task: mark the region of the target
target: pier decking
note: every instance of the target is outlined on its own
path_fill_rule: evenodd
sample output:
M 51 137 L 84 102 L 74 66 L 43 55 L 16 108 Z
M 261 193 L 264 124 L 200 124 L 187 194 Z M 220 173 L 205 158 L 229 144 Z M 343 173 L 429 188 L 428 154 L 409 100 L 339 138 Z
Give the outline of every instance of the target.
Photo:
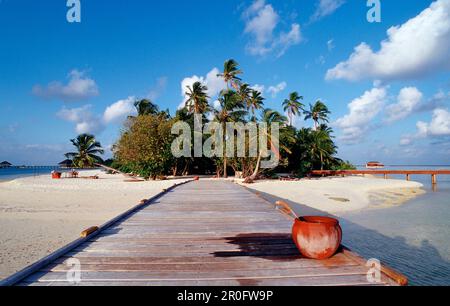
M 432 185 L 437 185 L 437 175 L 450 175 L 450 170 L 342 170 L 338 171 L 330 170 L 317 170 L 310 173 L 313 175 L 320 175 L 335 176 L 358 175 L 383 175 L 386 180 L 390 175 L 406 175 L 406 180 L 410 181 L 411 175 L 431 175 L 431 181 Z
M 275 209 L 273 205 L 247 189 L 232 183 L 218 180 L 202 180 L 177 187 L 128 216 L 119 220 L 87 237 L 86 240 L 56 257 L 48 264 L 17 281 L 15 285 L 28 286 L 75 285 L 68 282 L 66 273 L 74 267 L 66 265 L 68 259 L 78 259 L 81 265 L 81 282 L 76 285 L 168 285 L 172 286 L 191 285 L 211 286 L 216 285 L 371 285 L 392 285 L 405 284 L 405 278 L 386 268 L 382 272 L 381 283 L 371 284 L 367 279 L 368 268 L 364 260 L 345 248 L 333 258 L 322 261 L 309 260 L 301 257 L 290 236 L 291 222 Z

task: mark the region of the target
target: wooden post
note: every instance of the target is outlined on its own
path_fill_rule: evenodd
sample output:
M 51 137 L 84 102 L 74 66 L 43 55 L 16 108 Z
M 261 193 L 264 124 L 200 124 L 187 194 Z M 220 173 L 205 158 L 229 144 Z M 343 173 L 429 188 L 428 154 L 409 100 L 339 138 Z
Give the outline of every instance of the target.
M 406 180 L 409 181 L 410 181 L 410 174 L 406 174 Z
M 99 230 L 99 228 L 100 227 L 95 226 L 91 227 L 87 229 L 82 232 L 81 231 L 80 237 L 85 238 L 89 236 L 93 233 Z
M 432 185 L 436 185 L 437 183 L 437 178 L 436 174 L 433 174 L 432 177 Z
M 384 179 L 388 179 L 388 175 L 386 174 L 384 174 Z

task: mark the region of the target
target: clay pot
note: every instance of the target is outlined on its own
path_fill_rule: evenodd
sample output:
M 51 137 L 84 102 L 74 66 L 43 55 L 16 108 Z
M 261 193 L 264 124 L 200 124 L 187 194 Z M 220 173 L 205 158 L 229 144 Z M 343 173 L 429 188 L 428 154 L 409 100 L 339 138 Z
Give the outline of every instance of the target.
M 310 216 L 308 217 L 303 217 L 296 219 L 292 231 L 292 237 L 297 247 L 303 256 L 312 259 L 318 259 L 320 260 L 332 257 L 340 247 L 342 240 L 342 230 L 339 224 L 339 221 L 335 219 L 327 217 L 314 217 Z

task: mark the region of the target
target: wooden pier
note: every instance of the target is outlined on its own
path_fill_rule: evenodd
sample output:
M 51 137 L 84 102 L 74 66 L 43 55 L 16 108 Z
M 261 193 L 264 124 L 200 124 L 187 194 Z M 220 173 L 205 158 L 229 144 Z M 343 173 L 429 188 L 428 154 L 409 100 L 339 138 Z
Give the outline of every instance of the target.
M 431 176 L 431 181 L 432 185 L 437 185 L 437 175 L 450 175 L 450 170 L 343 170 L 339 171 L 327 170 L 317 170 L 311 172 L 312 175 L 321 176 L 340 176 L 363 175 L 382 175 L 385 179 L 389 179 L 389 175 L 405 175 L 407 181 L 411 181 L 411 175 L 426 175 Z
M 211 286 L 215 285 L 224 286 L 345 285 L 404 285 L 408 282 L 405 277 L 386 267 L 382 268 L 381 283 L 369 283 L 367 278 L 368 268 L 365 260 L 343 247 L 339 253 L 330 259 L 322 261 L 311 260 L 301 257 L 291 238 L 291 221 L 276 210 L 274 204 L 241 186 L 223 180 L 202 180 L 185 184 L 168 191 L 127 214 L 98 229 L 94 228 L 87 232 L 86 236 L 25 270 L 3 281 L 0 285 L 38 286 L 93 285 L 128 285 Z M 69 283 L 67 271 L 73 271 L 73 267 L 67 264 L 75 259 L 79 261 L 81 270 L 81 283 Z

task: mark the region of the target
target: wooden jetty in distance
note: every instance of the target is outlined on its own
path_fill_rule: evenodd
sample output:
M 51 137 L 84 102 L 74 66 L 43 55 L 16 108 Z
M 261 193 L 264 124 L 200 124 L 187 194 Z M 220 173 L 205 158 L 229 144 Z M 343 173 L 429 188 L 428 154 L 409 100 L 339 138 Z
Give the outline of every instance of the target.
M 432 185 L 437 185 L 437 175 L 450 175 L 450 170 L 341 170 L 337 171 L 329 170 L 317 170 L 311 172 L 312 175 L 321 176 L 340 176 L 363 175 L 383 175 L 385 179 L 389 179 L 389 175 L 406 175 L 406 180 L 410 181 L 412 175 L 427 175 L 431 176 L 431 181 Z
M 381 270 L 381 283 L 370 283 L 367 276 L 369 270 L 364 259 L 344 247 L 332 258 L 321 261 L 303 258 L 292 241 L 291 234 L 292 222 L 275 209 L 274 203 L 270 203 L 258 195 L 239 185 L 220 180 L 202 180 L 171 188 L 127 214 L 99 228 L 93 228 L 85 232 L 85 237 L 19 273 L 3 281 L 0 285 L 39 286 L 98 285 L 118 285 L 221 286 L 344 285 L 407 285 L 407 278 L 384 266 Z M 71 283 L 66 276 L 73 267 L 65 263 L 74 259 L 80 261 L 81 283 Z

